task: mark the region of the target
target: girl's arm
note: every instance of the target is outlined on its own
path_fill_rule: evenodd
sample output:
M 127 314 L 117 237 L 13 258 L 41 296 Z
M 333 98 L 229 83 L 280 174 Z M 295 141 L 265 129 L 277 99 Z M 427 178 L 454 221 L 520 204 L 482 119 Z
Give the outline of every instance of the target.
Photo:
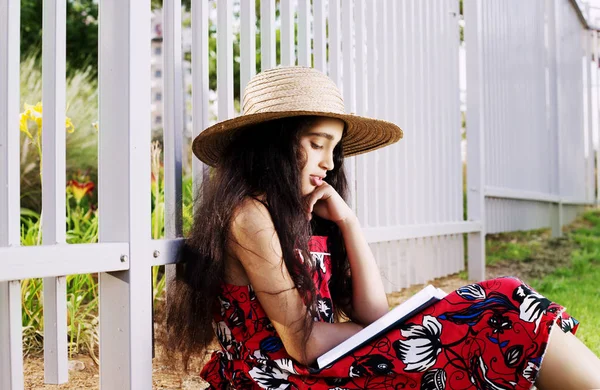
M 355 214 L 336 191 L 328 183 L 322 182 L 308 197 L 307 202 L 309 219 L 313 212 L 322 218 L 335 222 L 338 226 L 343 236 L 351 271 L 353 288 L 352 307 L 349 314 L 352 319 L 362 324 L 370 324 L 388 312 L 389 309 L 380 274 L 378 267 Z
M 351 215 L 337 223 L 343 236 L 351 271 L 352 282 L 353 290 L 351 315 L 352 319 L 362 324 L 368 325 L 383 316 L 388 312 L 389 308 L 379 270 L 371 250 L 364 236 L 357 217 L 352 213 Z
M 269 213 L 265 206 L 253 199 L 248 199 L 236 212 L 231 227 L 232 239 L 228 248 L 242 264 L 259 301 L 281 339 L 288 354 L 301 364 L 310 365 L 319 356 L 361 330 L 362 326 L 353 322 L 341 323 L 327 323 L 315 322 L 311 334 L 306 341 L 304 325 L 307 309 L 291 277 L 283 260 L 281 246 Z

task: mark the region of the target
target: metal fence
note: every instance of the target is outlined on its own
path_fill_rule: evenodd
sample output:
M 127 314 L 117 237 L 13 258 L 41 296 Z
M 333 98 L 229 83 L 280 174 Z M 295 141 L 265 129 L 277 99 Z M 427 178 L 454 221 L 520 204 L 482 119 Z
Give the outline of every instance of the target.
M 597 76 L 597 33 L 589 28 L 577 3 L 568 0 L 498 1 L 464 0 L 464 44 L 461 39 L 459 0 L 262 0 L 258 16 L 252 0 L 196 0 L 192 2 L 193 136 L 213 122 L 209 117 L 208 20 L 214 16 L 217 28 L 217 99 L 219 120 L 235 116 L 233 82 L 233 28 L 239 28 L 241 89 L 256 71 L 256 33 L 260 33 L 261 69 L 276 67 L 276 30 L 281 34 L 280 63 L 312 66 L 328 73 L 343 91 L 347 111 L 393 121 L 406 131 L 401 143 L 369 154 L 348 159 L 352 203 L 380 265 L 387 292 L 464 269 L 464 234 L 468 234 L 469 276 L 474 279 L 485 278 L 485 233 L 551 226 L 557 235 L 562 225 L 572 219 L 582 205 L 595 203 L 594 152 L 591 136 L 598 121 L 598 107 L 592 106 L 591 80 Z M 164 49 L 165 240 L 150 239 L 150 5 L 148 0 L 100 0 L 99 76 L 100 108 L 99 179 L 100 243 L 71 245 L 65 244 L 65 137 L 60 125 L 65 123 L 65 0 L 44 0 L 43 50 L 44 100 L 43 246 L 19 248 L 19 0 L 0 0 L 0 389 L 23 389 L 20 279 L 44 277 L 45 374 L 48 384 L 68 381 L 64 275 L 98 272 L 100 304 L 100 384 L 102 389 L 148 389 L 152 387 L 152 341 L 151 266 L 172 263 L 182 235 L 181 200 L 183 102 L 180 0 L 164 1 Z M 466 47 L 467 93 L 468 219 L 464 220 L 459 50 Z M 196 185 L 209 176 L 206 167 L 194 160 L 192 169 Z

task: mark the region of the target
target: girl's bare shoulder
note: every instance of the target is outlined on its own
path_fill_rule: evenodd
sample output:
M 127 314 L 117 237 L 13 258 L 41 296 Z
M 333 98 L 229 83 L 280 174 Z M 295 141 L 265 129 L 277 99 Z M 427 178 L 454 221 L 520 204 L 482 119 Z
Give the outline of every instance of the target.
M 269 211 L 265 205 L 261 200 L 248 196 L 239 204 L 233 212 L 231 227 L 231 232 L 235 238 L 242 238 L 237 236 L 254 235 L 264 229 L 274 231 L 274 225 Z

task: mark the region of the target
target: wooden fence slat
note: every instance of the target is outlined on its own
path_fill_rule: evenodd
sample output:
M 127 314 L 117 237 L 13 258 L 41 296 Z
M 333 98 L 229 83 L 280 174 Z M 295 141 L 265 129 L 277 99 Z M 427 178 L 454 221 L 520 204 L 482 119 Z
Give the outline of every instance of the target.
M 325 4 L 325 0 L 313 0 L 313 23 L 314 35 L 313 39 L 314 45 L 314 67 L 322 72 L 326 73 L 326 43 Z
M 151 51 L 150 0 L 110 0 L 99 2 L 100 37 L 99 54 L 99 116 L 99 208 L 102 212 L 102 221 L 99 225 L 99 242 L 129 242 L 129 252 L 122 255 L 129 264 L 129 270 L 99 274 L 100 362 L 100 389 L 152 389 L 152 302 L 151 263 L 152 259 L 150 205 L 150 110 L 150 55 Z
M 448 192 L 454 193 L 453 201 L 448 207 L 449 219 L 462 221 L 464 218 L 463 193 L 463 175 L 462 146 L 462 136 L 460 128 L 462 127 L 462 118 L 460 110 L 461 105 L 460 96 L 460 70 L 459 63 L 461 62 L 459 50 L 454 51 L 449 48 L 451 62 L 455 69 L 451 74 L 452 84 L 458 87 L 459 92 L 453 91 L 450 86 L 448 89 L 448 100 L 450 115 L 450 123 L 459 128 L 455 132 L 449 131 L 449 137 L 451 146 L 450 151 L 455 151 L 449 155 L 456 157 L 452 159 L 455 169 L 454 175 L 448 176 L 455 181 L 447 183 Z M 452 42 L 460 42 L 459 13 L 459 1 L 455 0 L 448 0 L 450 4 L 450 8 L 453 12 L 448 21 L 448 28 L 450 33 L 448 39 Z M 459 259 L 460 269 L 463 267 L 463 256 Z
M 356 62 L 355 66 L 357 77 L 355 86 L 356 106 L 356 113 L 359 115 L 366 115 L 367 111 L 367 101 L 366 76 L 367 72 L 366 55 L 366 47 L 365 0 L 356 0 L 354 5 L 355 25 L 355 42 Z M 355 207 L 356 213 L 361 223 L 366 224 L 368 220 L 367 218 L 368 202 L 368 189 L 364 182 L 367 174 L 367 160 L 366 155 L 356 157 L 355 162 L 356 194 Z
M 19 144 L 20 140 L 19 125 L 20 73 L 19 69 L 20 59 L 20 0 L 0 0 L 0 248 L 10 246 L 16 249 L 20 246 L 20 179 Z M 11 390 L 23 390 L 23 367 L 21 309 L 21 296 L 20 281 L 0 281 L 0 345 L 4 346 L 0 350 L 0 388 Z
M 390 47 L 391 53 L 391 75 L 390 86 L 392 97 L 392 101 L 390 115 L 390 120 L 403 128 L 403 119 L 401 113 L 403 109 L 401 105 L 402 86 L 400 84 L 400 80 L 404 71 L 400 64 L 401 58 L 402 45 L 399 32 L 401 28 L 399 18 L 399 10 L 403 4 L 392 0 L 389 7 L 389 23 L 391 27 Z M 395 174 L 395 178 L 392 180 L 391 187 L 395 197 L 399 196 L 402 190 L 401 186 L 405 173 L 401 164 L 402 152 L 402 145 L 396 144 L 390 154 L 391 158 L 392 170 Z M 400 225 L 402 205 L 396 204 L 390 213 L 392 217 L 392 225 Z M 399 282 L 398 276 L 394 281 Z
M 241 81 L 240 90 L 240 98 L 241 98 L 248 82 L 256 72 L 256 56 L 255 31 L 256 29 L 255 0 L 241 1 L 241 11 L 240 15 L 241 21 L 241 35 L 240 50 L 241 54 L 240 65 L 240 75 Z
M 389 31 L 389 27 L 387 21 L 387 0 L 377 0 L 376 35 L 378 62 L 380 62 L 378 69 L 378 76 L 377 93 L 379 97 L 377 118 L 388 120 L 388 109 L 389 105 L 388 98 L 388 93 L 390 81 L 388 75 L 390 53 L 388 51 L 388 46 L 389 34 L 383 32 Z M 380 173 L 379 175 L 375 175 L 377 192 L 377 207 L 378 225 L 390 226 L 389 217 L 389 206 L 390 192 L 389 188 L 391 167 L 389 166 L 388 159 L 390 147 L 375 151 L 377 159 L 377 168 Z
M 276 55 L 275 22 L 276 5 L 274 0 L 261 0 L 260 7 L 260 20 L 261 42 L 261 70 L 265 70 L 273 68 L 276 66 Z
M 600 143 L 600 66 L 594 66 L 595 72 L 595 87 L 596 96 L 595 100 L 596 106 L 595 112 L 596 118 L 595 139 Z M 600 204 L 600 168 L 600 149 L 600 145 L 596 145 L 595 155 L 596 161 L 595 179 L 596 187 L 595 189 L 596 193 L 596 197 L 594 200 L 596 205 Z M 600 49 L 598 46 L 600 42 L 599 37 L 599 32 L 595 30 L 593 37 L 593 42 L 592 46 L 594 51 L 593 56 L 597 64 L 600 64 L 599 54 L 600 56 Z
M 343 92 L 343 86 L 341 78 L 341 26 L 340 15 L 341 13 L 340 0 L 329 0 L 329 10 L 327 19 L 328 23 L 328 42 L 329 64 L 329 70 L 328 75 Z M 348 23 L 352 23 L 349 20 Z
M 191 3 L 192 23 L 192 104 L 193 108 L 192 123 L 192 137 L 194 138 L 209 125 L 209 82 L 208 39 L 209 21 L 208 0 L 196 0 Z M 250 27 L 248 27 L 245 16 L 248 11 L 247 6 L 251 9 L 252 15 L 254 15 L 254 4 L 250 0 L 242 2 L 241 12 L 242 20 L 241 65 L 240 74 L 242 85 L 248 82 L 249 77 L 246 67 L 254 68 L 254 48 L 251 52 L 252 58 L 247 64 L 245 60 L 247 55 L 246 50 L 247 39 L 245 38 L 244 33 L 251 35 L 250 41 L 254 47 L 254 18 L 250 18 Z M 192 169 L 194 194 L 199 194 L 202 183 L 207 182 L 209 178 L 209 167 L 196 158 L 192 158 Z M 198 203 L 194 202 L 194 213 Z
M 47 245 L 66 243 L 66 232 L 65 228 L 66 212 L 65 175 L 66 153 L 65 116 L 66 104 L 66 0 L 44 0 L 43 5 L 42 59 L 43 78 L 44 130 L 42 134 L 42 227 L 42 244 Z M 66 276 L 44 278 L 43 285 L 44 309 L 44 377 L 46 383 L 59 384 L 68 382 L 68 370 L 66 292 Z
M 164 191 L 164 238 L 171 239 L 183 236 L 182 195 L 182 142 L 185 116 L 183 74 L 181 0 L 170 0 L 163 4 L 163 80 L 163 139 Z M 165 265 L 165 290 L 167 303 L 174 300 L 174 295 L 173 285 L 180 270 L 176 264 Z M 152 331 L 154 358 L 154 330 L 153 326 Z
M 231 119 L 234 115 L 233 98 L 233 29 L 232 25 L 233 13 L 233 5 L 232 0 L 224 0 L 217 2 L 217 82 L 218 106 L 218 116 L 219 120 Z
M 164 200 L 165 206 L 164 219 L 164 238 L 174 238 L 183 236 L 182 209 L 182 139 L 184 128 L 184 115 L 185 111 L 184 102 L 183 69 L 181 22 L 181 0 L 171 0 L 164 3 L 163 26 L 163 45 L 164 79 L 163 107 L 164 119 L 163 123 L 164 189 Z
M 303 66 L 311 66 L 312 62 L 311 53 L 311 31 L 310 14 L 311 16 L 310 8 L 311 4 L 310 0 L 298 0 L 298 65 Z
M 407 92 L 406 107 L 407 116 L 405 121 L 407 134 L 404 140 L 406 143 L 406 166 L 407 178 L 405 182 L 405 189 L 404 191 L 406 202 L 412 206 L 406 208 L 406 224 L 417 223 L 416 216 L 415 197 L 416 189 L 415 182 L 417 177 L 416 168 L 416 134 L 419 130 L 415 124 L 416 118 L 416 80 L 416 71 L 417 67 L 415 54 L 416 50 L 417 37 L 415 25 L 415 20 L 416 16 L 415 7 L 416 0 L 407 0 L 406 14 L 404 19 L 405 23 L 405 35 L 407 38 L 407 48 L 406 52 L 407 64 L 407 74 L 405 87 Z M 412 279 L 409 279 L 408 283 L 412 283 Z M 410 135 L 412 130 L 412 136 Z
M 586 196 L 585 198 L 588 203 L 594 202 L 595 194 L 594 195 L 595 185 L 594 171 L 595 167 L 594 160 L 594 155 L 592 109 L 592 84 L 591 67 L 594 62 L 592 55 L 592 32 L 585 30 L 585 53 L 584 62 L 586 73 L 586 83 L 585 87 L 586 93 L 586 99 L 585 104 L 587 108 L 587 141 L 586 178 Z
M 294 26 L 295 26 L 293 5 L 291 0 L 280 0 L 280 18 L 281 24 L 280 37 L 281 51 L 281 65 L 288 66 L 295 65 L 295 59 Z
M 405 132 L 407 130 L 408 122 L 408 101 L 412 100 L 409 88 L 409 75 L 408 68 L 409 60 L 408 56 L 409 40 L 406 38 L 402 38 L 398 54 L 401 60 L 399 66 L 401 70 L 401 76 L 398 81 L 398 88 L 400 92 L 400 99 L 398 103 L 400 116 L 398 123 Z M 409 190 L 408 179 L 409 174 L 408 165 L 408 157 L 409 151 L 406 137 L 401 142 L 399 149 L 399 154 L 402 172 L 402 180 L 399 180 L 399 188 L 398 195 L 404 199 L 408 199 L 408 188 Z M 407 14 L 407 2 L 398 3 L 398 14 L 399 28 L 398 33 L 403 37 L 407 37 L 407 24 L 406 20 Z M 399 218 L 399 224 L 407 224 L 408 220 L 409 206 L 408 202 L 402 202 L 402 206 L 398 208 Z M 406 283 L 406 279 L 403 279 L 403 283 Z M 407 268 L 401 267 L 404 271 Z
M 341 36 L 343 52 L 341 56 L 342 62 L 341 66 L 342 70 L 343 96 L 346 112 L 351 113 L 356 113 L 355 90 L 355 83 L 356 75 L 354 71 L 354 49 L 355 45 L 353 37 L 353 32 L 355 28 L 354 15 L 352 2 L 345 1 L 340 5 L 342 6 L 341 13 L 343 18 L 346 22 L 342 24 L 342 32 Z M 352 209 L 356 210 L 357 205 L 356 176 L 356 160 L 353 156 L 345 159 L 344 163 L 349 184 L 349 203 Z
M 464 0 L 465 40 L 470 43 L 466 58 L 467 74 L 467 84 L 474 92 L 469 94 L 467 102 L 468 106 L 467 117 L 468 128 L 467 133 L 467 141 L 469 146 L 467 163 L 470 168 L 467 179 L 468 213 L 470 221 L 482 221 L 482 231 L 468 234 L 468 277 L 472 280 L 483 280 L 485 276 L 485 212 L 484 208 L 485 196 L 483 191 L 485 170 L 484 163 L 484 139 L 483 130 L 486 124 L 483 109 L 482 83 L 483 73 L 481 58 L 483 47 L 483 38 L 481 33 L 482 23 L 482 3 L 476 0 Z
M 7 282 L 0 282 L 0 341 L 4 347 L 0 352 L 0 385 L 3 389 L 12 390 L 22 390 L 24 385 L 23 364 L 21 310 L 21 286 L 20 281 L 11 281 Z

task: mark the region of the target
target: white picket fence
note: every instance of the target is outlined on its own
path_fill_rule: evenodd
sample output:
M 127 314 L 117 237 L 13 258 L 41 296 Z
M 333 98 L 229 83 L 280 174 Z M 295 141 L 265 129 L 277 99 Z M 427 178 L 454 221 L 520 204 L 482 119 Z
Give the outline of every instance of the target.
M 313 65 L 331 76 L 343 91 L 347 111 L 394 121 L 406 131 L 402 142 L 376 152 L 348 159 L 353 207 L 358 215 L 381 268 L 387 292 L 464 269 L 464 234 L 468 234 L 469 276 L 474 279 L 485 278 L 485 233 L 552 226 L 556 235 L 584 204 L 595 204 L 594 149 L 591 140 L 598 124 L 597 89 L 592 89 L 592 79 L 598 80 L 597 30 L 589 27 L 577 2 L 565 0 L 464 0 L 467 87 L 468 221 L 463 219 L 463 165 L 461 159 L 461 133 L 459 65 L 459 0 L 261 0 L 260 15 L 256 15 L 254 0 L 222 0 L 214 1 L 192 0 L 193 66 L 193 135 L 209 125 L 208 19 L 216 15 L 218 70 L 218 120 L 236 116 L 233 103 L 233 42 L 234 14 L 239 10 L 241 84 L 243 88 L 255 71 L 255 19 L 260 16 L 261 69 L 276 67 L 275 32 L 281 30 L 281 64 Z M 100 221 L 99 244 L 65 244 L 65 133 L 65 0 L 45 0 L 43 39 L 44 105 L 43 246 L 19 248 L 19 0 L 0 0 L 0 389 L 23 389 L 20 279 L 44 277 L 45 377 L 48 384 L 68 381 L 64 275 L 98 272 L 100 304 L 100 385 L 102 389 L 150 389 L 152 385 L 152 347 L 151 266 L 172 263 L 181 240 L 181 187 L 183 104 L 180 0 L 164 1 L 164 112 L 166 239 L 150 239 L 150 0 L 100 0 L 99 82 L 100 94 L 99 198 Z M 208 177 L 205 165 L 193 161 L 195 184 Z M 297 46 L 293 37 L 297 23 Z

